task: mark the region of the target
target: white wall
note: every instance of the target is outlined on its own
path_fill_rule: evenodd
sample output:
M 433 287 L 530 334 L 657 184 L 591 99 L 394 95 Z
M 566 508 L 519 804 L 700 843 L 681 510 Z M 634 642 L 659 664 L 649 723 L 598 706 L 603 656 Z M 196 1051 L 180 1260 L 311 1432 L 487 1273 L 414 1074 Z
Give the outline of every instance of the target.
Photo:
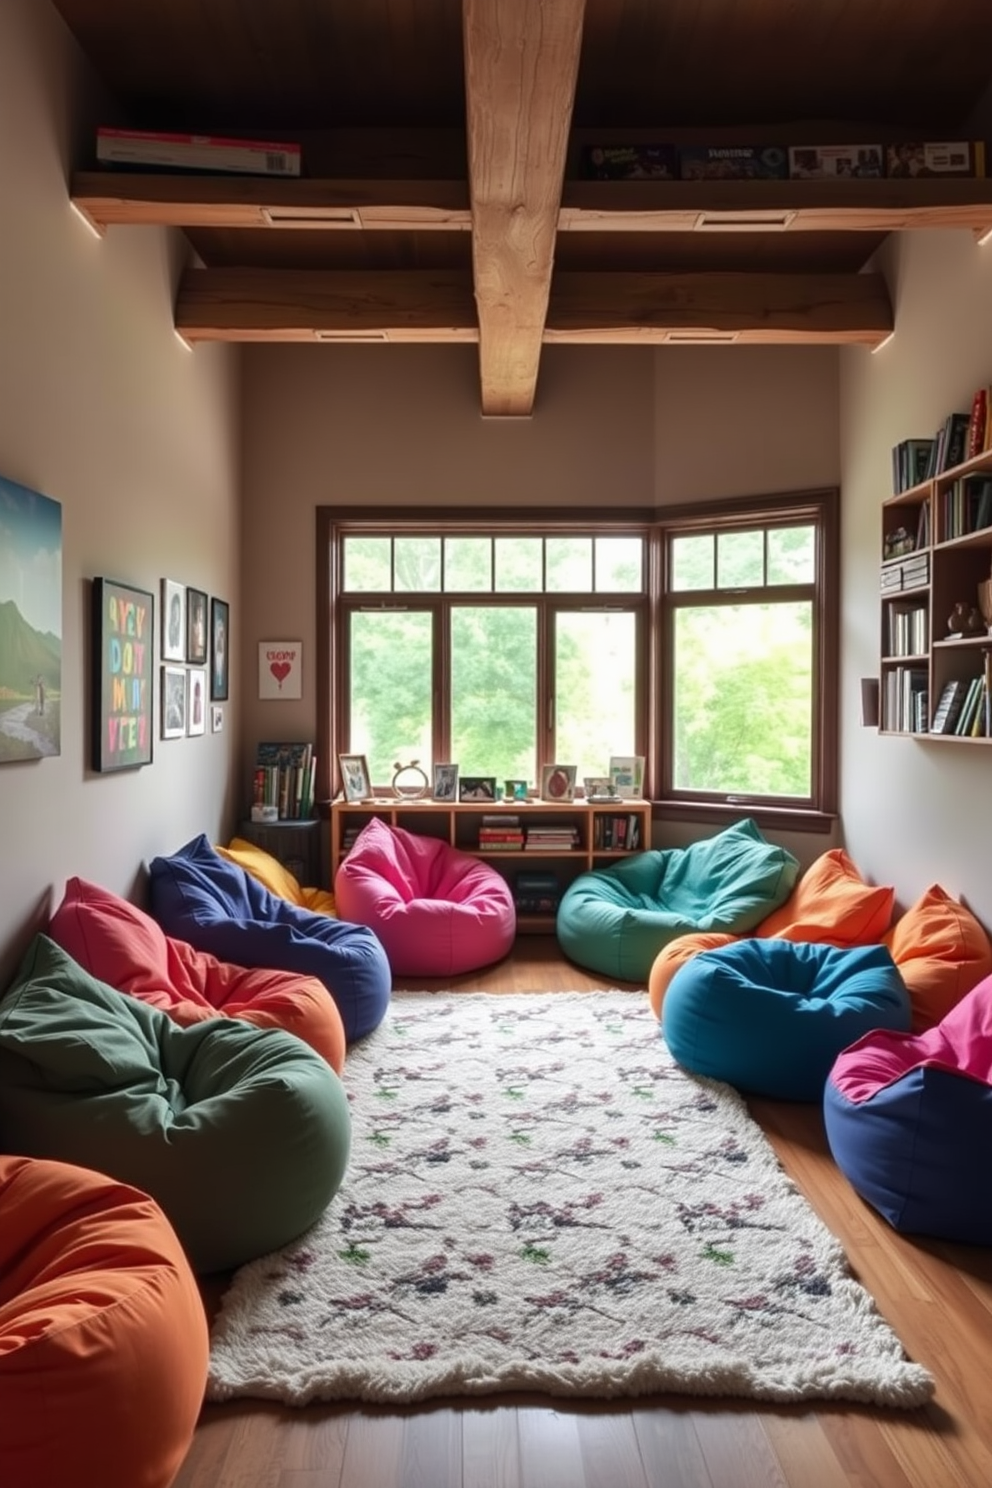
M 42 925 L 72 874 L 92 879 L 123 895 L 134 890 L 149 857 L 173 850 L 200 830 L 214 836 L 232 822 L 231 759 L 239 736 L 237 693 L 226 709 L 226 732 L 154 744 L 154 763 L 136 770 L 95 775 L 89 760 L 89 580 L 100 574 L 157 593 L 164 575 L 231 600 L 236 663 L 239 625 L 239 520 L 240 438 L 238 357 L 223 347 L 186 351 L 172 333 L 172 302 L 184 250 L 178 233 L 117 227 L 98 241 L 70 208 L 67 186 L 69 166 L 98 106 L 95 88 L 68 32 L 45 0 L 3 0 L 0 11 L 0 174 L 4 189 L 4 221 L 0 241 L 0 474 L 62 503 L 63 649 L 60 757 L 0 765 L 0 974 L 9 971 L 33 927 Z
M 930 437 L 951 410 L 969 410 L 974 389 L 992 380 L 992 244 L 979 248 L 971 231 L 930 230 L 890 237 L 879 260 L 894 299 L 896 334 L 891 342 L 871 357 L 846 349 L 842 355 L 841 392 L 843 633 L 842 638 L 842 797 L 845 838 L 853 857 L 875 881 L 894 883 L 901 903 L 908 903 L 933 881 L 962 898 L 992 928 L 992 876 L 988 847 L 992 838 L 992 746 L 947 745 L 884 737 L 860 726 L 859 678 L 876 674 L 880 631 L 878 578 L 882 500 L 891 493 L 891 448 L 905 437 Z

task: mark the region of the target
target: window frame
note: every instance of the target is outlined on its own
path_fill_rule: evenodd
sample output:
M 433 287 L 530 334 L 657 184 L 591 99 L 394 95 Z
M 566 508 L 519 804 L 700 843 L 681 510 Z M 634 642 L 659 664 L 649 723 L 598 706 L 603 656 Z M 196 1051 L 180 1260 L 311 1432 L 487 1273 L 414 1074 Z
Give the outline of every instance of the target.
M 746 815 L 771 829 L 829 833 L 836 819 L 838 751 L 839 491 L 826 489 L 664 507 L 544 509 L 482 508 L 467 512 L 448 507 L 413 510 L 394 505 L 317 507 L 317 692 L 318 794 L 327 801 L 337 789 L 335 762 L 340 751 L 348 752 L 348 696 L 344 664 L 349 626 L 340 620 L 361 606 L 360 597 L 343 595 L 342 538 L 347 535 L 410 536 L 433 534 L 497 537 L 506 534 L 604 536 L 640 533 L 645 543 L 644 591 L 622 595 L 623 606 L 643 612 L 638 659 L 640 678 L 636 752 L 646 756 L 646 786 L 654 819 L 711 824 L 716 830 Z M 817 527 L 814 604 L 811 791 L 809 800 L 770 801 L 767 797 L 719 796 L 673 790 L 673 738 L 665 723 L 673 706 L 674 612 L 686 603 L 739 603 L 743 593 L 768 594 L 769 589 L 686 591 L 678 598 L 668 589 L 670 541 L 673 537 L 806 523 Z M 553 645 L 553 613 L 597 604 L 606 596 L 545 591 L 487 591 L 471 594 L 471 599 L 536 606 L 547 643 Z M 441 663 L 436 651 L 447 643 L 440 615 L 452 597 L 441 590 L 419 595 L 396 591 L 397 607 L 434 610 L 435 684 Z M 537 748 L 544 758 L 552 728 L 549 716 L 550 687 L 543 664 L 538 666 Z M 794 586 L 776 585 L 770 588 L 776 599 L 789 599 Z

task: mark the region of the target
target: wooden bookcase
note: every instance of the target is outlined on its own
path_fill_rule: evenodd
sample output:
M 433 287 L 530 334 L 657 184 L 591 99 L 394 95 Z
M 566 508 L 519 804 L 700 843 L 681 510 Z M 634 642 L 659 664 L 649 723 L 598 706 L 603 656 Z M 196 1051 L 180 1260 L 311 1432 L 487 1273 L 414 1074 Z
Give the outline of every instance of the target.
M 969 531 L 967 518 L 955 517 L 955 494 L 970 477 L 992 475 L 992 449 L 883 501 L 882 511 L 883 560 L 881 570 L 879 732 L 942 742 L 985 745 L 992 742 L 986 733 L 977 736 L 930 732 L 930 726 L 947 684 L 953 680 L 969 681 L 978 675 L 992 681 L 992 635 L 986 630 L 979 634 L 951 635 L 948 621 L 956 605 L 978 608 L 980 586 L 992 576 L 992 525 Z M 901 528 L 915 538 L 912 550 L 886 559 L 884 549 Z M 908 704 L 913 691 L 926 690 L 925 717 L 914 717 Z
M 330 876 L 332 884 L 351 837 L 373 816 L 404 829 L 443 840 L 496 866 L 514 889 L 518 872 L 551 870 L 557 875 L 562 892 L 580 873 L 630 856 L 651 846 L 651 805 L 646 800 L 594 803 L 578 800 L 566 803 L 549 803 L 532 798 L 527 801 L 446 803 L 423 799 L 406 799 L 383 796 L 367 802 L 349 803 L 338 797 L 331 804 Z M 575 847 L 549 850 L 532 848 L 486 850 L 479 847 L 479 830 L 483 816 L 518 816 L 524 832 L 535 826 L 563 826 L 576 828 L 577 842 Z M 638 825 L 635 849 L 600 845 L 610 839 L 609 823 L 623 818 L 627 833 L 632 820 Z M 555 914 L 518 914 L 518 933 L 546 933 L 554 928 Z

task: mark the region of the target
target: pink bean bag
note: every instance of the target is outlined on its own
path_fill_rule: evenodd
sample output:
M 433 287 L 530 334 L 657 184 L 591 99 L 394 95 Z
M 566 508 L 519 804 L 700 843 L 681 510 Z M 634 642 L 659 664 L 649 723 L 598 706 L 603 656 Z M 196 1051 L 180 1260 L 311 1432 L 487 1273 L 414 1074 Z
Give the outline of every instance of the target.
M 335 878 L 335 898 L 340 918 L 372 928 L 384 947 L 394 974 L 436 977 L 458 974 L 495 962 L 508 953 L 515 938 L 516 916 L 511 890 L 497 869 L 439 839 L 418 835 L 371 817 L 338 869 Z
M 75 877 L 68 880 L 63 900 L 52 917 L 48 933 L 85 970 L 102 982 L 162 1010 L 183 1027 L 220 1015 L 242 1019 L 260 1028 L 280 1028 L 304 1040 L 340 1075 L 345 1059 L 345 1033 L 340 1013 L 324 985 L 314 977 L 261 967 L 249 969 L 229 964 L 165 934 L 157 921 L 136 906 L 101 887 Z

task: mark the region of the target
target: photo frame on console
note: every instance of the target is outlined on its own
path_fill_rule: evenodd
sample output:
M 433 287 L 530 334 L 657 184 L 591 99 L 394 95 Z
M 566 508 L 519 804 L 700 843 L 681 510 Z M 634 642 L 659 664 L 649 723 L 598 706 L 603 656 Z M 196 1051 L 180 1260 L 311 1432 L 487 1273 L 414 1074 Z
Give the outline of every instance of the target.
M 353 803 L 369 800 L 372 792 L 366 755 L 352 754 L 339 754 L 338 758 L 342 781 L 342 789 L 346 802 Z

